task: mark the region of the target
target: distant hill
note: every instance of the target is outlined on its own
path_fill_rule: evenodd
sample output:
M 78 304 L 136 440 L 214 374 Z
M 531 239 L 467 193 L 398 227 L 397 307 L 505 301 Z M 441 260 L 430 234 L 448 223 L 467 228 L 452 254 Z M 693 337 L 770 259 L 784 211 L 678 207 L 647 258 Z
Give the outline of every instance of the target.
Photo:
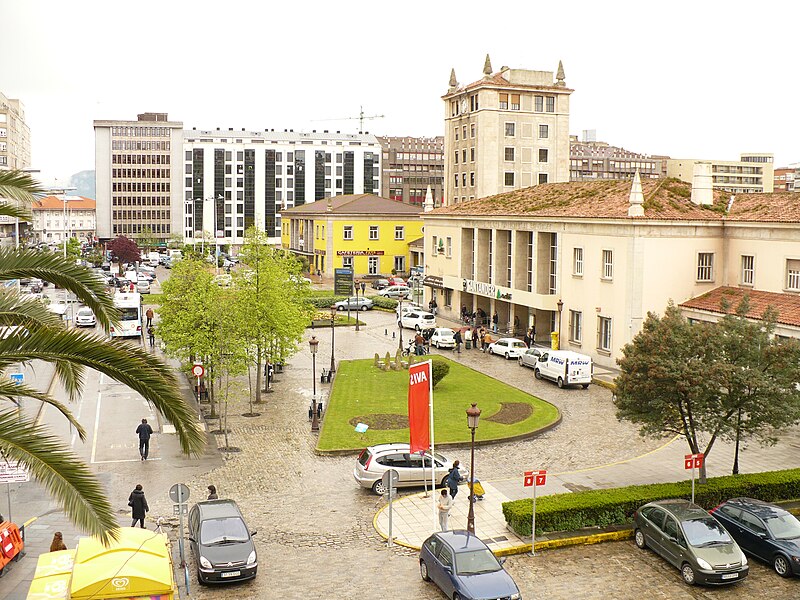
M 87 170 L 73 174 L 70 178 L 69 186 L 77 188 L 73 193 L 76 195 L 86 197 L 92 199 L 96 199 L 95 177 L 95 170 Z

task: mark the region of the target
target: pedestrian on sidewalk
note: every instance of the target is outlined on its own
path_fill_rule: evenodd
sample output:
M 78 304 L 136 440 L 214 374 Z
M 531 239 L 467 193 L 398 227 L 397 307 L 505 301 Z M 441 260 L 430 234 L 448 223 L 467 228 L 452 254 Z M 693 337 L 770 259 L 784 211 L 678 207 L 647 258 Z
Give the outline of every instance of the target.
M 137 484 L 129 497 L 128 504 L 132 511 L 132 520 L 131 527 L 135 527 L 137 522 L 139 522 L 141 528 L 145 528 L 144 521 L 147 512 L 149 512 L 149 507 L 144 494 L 141 484 Z
M 209 493 L 207 500 L 214 500 L 218 499 L 218 496 L 217 491 L 215 485 L 212 484 L 207 487 Z
M 457 460 L 453 462 L 453 467 L 452 467 L 447 478 L 447 485 L 449 489 L 451 497 L 453 500 L 458 492 L 458 484 L 462 479 L 459 468 L 460 462 Z
M 437 505 L 440 528 L 442 532 L 449 530 L 448 521 L 449 513 L 453 505 L 453 499 L 448 494 L 447 489 L 442 489 Z
M 149 441 L 153 431 L 150 425 L 148 424 L 147 419 L 142 419 L 141 424 L 137 427 L 136 432 L 139 438 L 139 448 L 141 460 L 146 461 L 149 453 Z
M 152 322 L 154 315 L 152 308 L 148 308 L 145 314 L 146 316 L 146 326 L 149 327 L 152 325 Z
M 467 350 L 471 349 L 473 337 L 472 336 L 472 329 L 468 327 L 464 333 L 464 337 L 465 349 Z
M 417 332 L 415 336 L 415 354 L 421 356 L 425 354 L 424 348 L 425 342 L 423 337 L 420 332 Z
M 64 544 L 62 533 L 58 530 L 54 535 L 50 548 L 50 552 L 60 551 L 63 550 L 67 550 L 65 543 Z
M 455 349 L 456 353 L 460 354 L 461 352 L 462 337 L 460 329 L 459 329 L 457 330 L 456 330 L 454 335 Z
M 149 342 L 151 348 L 154 347 L 155 339 L 155 331 L 153 326 L 149 325 L 147 329 L 148 336 Z
M 471 335 L 473 343 L 473 348 L 477 350 L 480 349 L 480 328 L 477 326 L 475 326 L 472 331 Z
M 492 318 L 492 328 L 494 333 L 498 333 L 498 329 L 499 317 L 497 311 L 495 311 Z

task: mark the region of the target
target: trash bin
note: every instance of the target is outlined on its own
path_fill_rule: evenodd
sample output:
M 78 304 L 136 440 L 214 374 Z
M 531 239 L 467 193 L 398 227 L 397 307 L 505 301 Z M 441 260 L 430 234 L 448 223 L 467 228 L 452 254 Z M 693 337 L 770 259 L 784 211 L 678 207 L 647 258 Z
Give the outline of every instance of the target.
M 465 343 L 465 349 L 467 350 L 471 349 L 471 340 L 467 340 Z
M 558 350 L 559 348 L 559 332 L 555 331 L 554 331 L 550 333 L 551 337 L 551 350 Z
M 276 363 L 275 366 L 275 373 L 283 373 L 283 363 Z

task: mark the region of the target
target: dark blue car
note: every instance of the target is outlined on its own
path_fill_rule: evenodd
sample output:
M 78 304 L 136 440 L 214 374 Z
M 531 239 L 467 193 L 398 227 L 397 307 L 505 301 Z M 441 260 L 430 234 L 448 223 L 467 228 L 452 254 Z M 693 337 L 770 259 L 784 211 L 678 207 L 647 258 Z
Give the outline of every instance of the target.
M 800 575 L 800 521 L 784 509 L 757 499 L 745 498 L 734 498 L 723 503 L 711 511 L 712 515 L 724 526 L 743 551 L 752 556 L 771 564 L 777 573 L 783 577 L 790 577 Z
M 456 530 L 433 534 L 425 541 L 420 552 L 420 571 L 422 579 L 426 581 L 432 580 L 450 598 L 457 600 L 482 600 L 487 599 L 510 600 L 520 600 L 521 596 L 516 584 L 484 542 L 474 535 L 464 530 Z

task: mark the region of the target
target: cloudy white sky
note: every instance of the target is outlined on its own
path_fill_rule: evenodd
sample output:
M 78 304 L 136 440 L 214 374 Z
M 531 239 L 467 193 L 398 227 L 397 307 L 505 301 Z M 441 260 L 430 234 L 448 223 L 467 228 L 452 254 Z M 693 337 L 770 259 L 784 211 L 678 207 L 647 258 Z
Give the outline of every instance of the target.
M 567 85 L 572 88 L 570 132 L 596 128 L 599 139 L 634 151 L 683 157 L 736 159 L 741 151 L 774 152 L 778 165 L 800 161 L 795 74 L 796 41 L 791 32 L 800 15 L 800 2 L 765 1 L 749 5 L 727 1 L 617 2 L 459 1 L 405 0 L 272 2 L 244 0 L 235 3 L 173 0 L 126 2 L 100 1 L 0 0 L 0 88 L 8 97 L 22 99 L 32 132 L 33 162 L 44 180 L 64 180 L 77 171 L 94 168 L 93 119 L 133 119 L 142 111 L 165 112 L 188 128 L 273 128 L 358 130 L 357 121 L 314 121 L 357 116 L 362 104 L 366 114 L 386 115 L 364 127 L 375 134 L 431 136 L 442 134 L 444 109 L 440 97 L 446 90 L 451 66 L 462 84 L 481 78 L 484 55 L 489 52 L 495 71 L 502 66 L 554 71 L 563 59 Z

